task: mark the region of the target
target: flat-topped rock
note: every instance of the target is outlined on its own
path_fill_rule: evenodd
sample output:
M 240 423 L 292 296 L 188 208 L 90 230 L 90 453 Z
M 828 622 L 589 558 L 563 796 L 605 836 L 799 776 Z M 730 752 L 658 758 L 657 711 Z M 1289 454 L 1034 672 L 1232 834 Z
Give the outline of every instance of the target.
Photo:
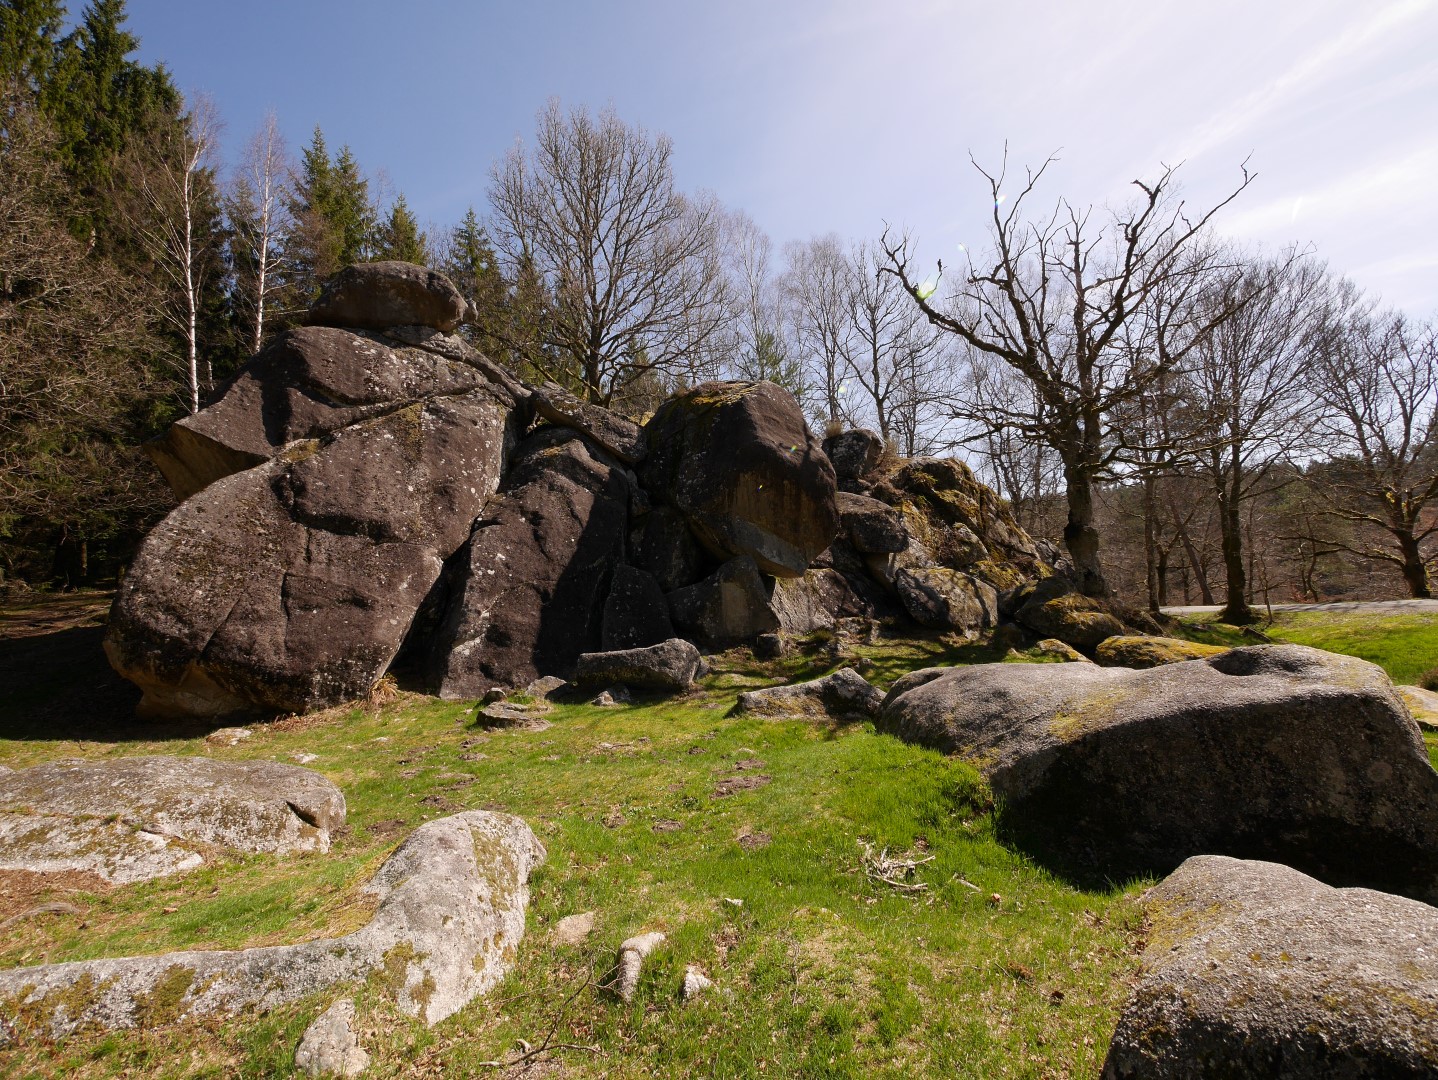
M 1429 900 L 1438 898 L 1438 782 L 1419 732 L 1381 668 L 1357 659 L 1291 645 L 1238 648 L 1216 656 L 1139 670 L 1083 664 L 992 664 L 914 671 L 895 682 L 883 704 L 879 725 L 903 737 L 960 754 L 984 770 L 998 795 L 1042 844 L 1115 874 L 1166 872 L 1193 854 L 1216 853 L 1281 860 L 1336 884 L 1362 884 Z
M 342 790 L 322 775 L 306 768 L 267 761 L 232 762 L 196 757 L 135 757 L 114 759 L 56 761 L 19 771 L 0 773 L 0 868 L 44 872 L 77 871 L 93 873 L 110 883 L 123 884 L 185 871 L 203 864 L 205 847 L 277 854 L 329 850 L 331 832 L 345 821 L 346 807 Z
M 468 305 L 461 293 L 444 275 L 416 264 L 397 261 L 381 261 L 347 266 L 325 282 L 320 294 L 308 310 L 307 321 L 310 325 L 383 330 L 390 327 L 415 325 L 430 327 L 447 333 L 456 329 L 467 315 Z
M 1368 889 L 1334 889 L 1283 865 L 1207 855 L 1191 858 L 1142 898 L 1150 923 L 1139 981 L 1120 1017 L 1102 1074 L 1105 1080 L 1200 1080 L 1211 1077 L 1278 1078 L 1305 1080 L 1337 1077 L 1432 1078 L 1438 1069 L 1438 908 Z

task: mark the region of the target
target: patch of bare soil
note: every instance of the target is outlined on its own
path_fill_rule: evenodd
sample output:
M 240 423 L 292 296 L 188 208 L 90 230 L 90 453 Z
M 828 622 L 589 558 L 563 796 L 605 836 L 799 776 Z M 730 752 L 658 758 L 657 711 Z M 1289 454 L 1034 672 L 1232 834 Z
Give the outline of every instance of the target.
M 102 894 L 113 888 L 96 874 L 77 871 L 45 873 L 27 870 L 0 869 L 0 930 L 10 929 L 23 920 L 55 914 L 82 914 L 89 905 L 76 894 Z
M 710 797 L 720 798 L 732 795 L 740 791 L 757 789 L 770 783 L 771 776 L 763 774 L 758 775 L 736 776 L 720 779 Z

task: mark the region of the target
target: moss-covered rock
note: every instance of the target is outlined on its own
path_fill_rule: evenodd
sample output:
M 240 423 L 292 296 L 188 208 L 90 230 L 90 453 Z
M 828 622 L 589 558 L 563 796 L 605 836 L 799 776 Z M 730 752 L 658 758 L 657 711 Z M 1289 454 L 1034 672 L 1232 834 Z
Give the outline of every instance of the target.
M 1095 658 L 1100 665 L 1111 667 L 1150 668 L 1191 659 L 1200 659 L 1227 651 L 1227 647 L 1204 644 L 1168 637 L 1133 635 L 1115 635 L 1104 640 L 1097 646 Z

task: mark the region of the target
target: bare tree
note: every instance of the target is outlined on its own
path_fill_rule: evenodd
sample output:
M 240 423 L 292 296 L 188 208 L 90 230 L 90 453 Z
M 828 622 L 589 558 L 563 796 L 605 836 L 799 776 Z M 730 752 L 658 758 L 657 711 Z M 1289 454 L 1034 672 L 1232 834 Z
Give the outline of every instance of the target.
M 783 386 L 802 400 L 806 392 L 802 367 L 784 333 L 782 301 L 772 259 L 773 247 L 770 237 L 743 210 L 726 214 L 723 244 L 731 282 L 730 293 L 734 307 L 731 330 L 726 348 L 728 362 L 725 366 L 739 379 L 767 380 Z
M 1025 206 L 1048 162 L 1011 192 L 1005 188 L 1006 172 L 981 172 L 992 198 L 992 264 L 981 268 L 970 260 L 944 311 L 929 301 L 934 291 L 912 271 L 910 238 L 882 239 L 888 266 L 933 325 L 958 337 L 983 354 L 1014 369 L 1036 389 L 1034 409 L 1022 401 L 993 409 L 969 409 L 969 419 L 991 427 L 1013 426 L 1048 444 L 1062 461 L 1068 507 L 1064 536 L 1082 592 L 1092 596 L 1107 596 L 1094 517 L 1094 485 L 1129 449 L 1122 431 L 1111 422 L 1118 407 L 1188 361 L 1189 353 L 1232 313 L 1199 308 L 1195 302 L 1213 267 L 1209 260 L 1193 256 L 1211 218 L 1251 182 L 1247 170 L 1236 189 L 1210 209 L 1190 215 L 1174 194 L 1174 169 L 1166 168 L 1156 181 L 1133 181 L 1139 194 L 1131 208 L 1112 212 L 1107 225 L 1092 225 L 1093 210 L 1080 211 L 1061 201 L 1050 215 L 1031 224 L 1022 217 Z M 1154 354 L 1131 348 L 1123 333 L 1139 317 L 1147 321 L 1163 348 Z
M 199 316 L 208 267 L 213 262 L 215 237 L 208 227 L 215 208 L 207 204 L 213 193 L 213 162 L 221 126 L 211 100 L 200 95 L 178 123 L 158 125 L 126 150 L 120 174 L 127 190 L 122 202 L 137 239 L 162 280 L 161 313 L 179 334 L 183 346 L 188 412 L 199 410 L 201 388 L 211 382 L 207 364 L 202 371 L 199 346 Z
M 1248 600 L 1250 586 L 1244 552 L 1243 506 L 1273 489 L 1274 467 L 1302 448 L 1313 432 L 1317 411 L 1305 384 L 1326 309 L 1329 280 L 1323 265 L 1292 250 L 1274 257 L 1248 261 L 1240 274 L 1217 281 L 1207 302 L 1216 313 L 1233 313 L 1193 348 L 1193 361 L 1181 379 L 1187 425 L 1185 459 L 1210 484 L 1218 510 L 1227 595 L 1221 618 L 1238 626 L 1256 621 Z M 1279 484 L 1293 478 L 1280 473 Z
M 1363 544 L 1356 539 L 1329 538 L 1330 545 L 1362 558 L 1391 564 L 1401 573 L 1411 597 L 1431 597 L 1429 565 L 1433 557 L 1423 545 L 1438 529 L 1438 458 L 1438 325 L 1413 323 L 1401 314 L 1374 312 L 1351 285 L 1344 284 L 1313 371 L 1312 388 L 1328 410 L 1323 432 L 1335 460 L 1313 472 L 1331 515 L 1383 535 L 1388 543 Z
M 231 248 L 238 295 L 249 317 L 249 344 L 252 352 L 258 352 L 263 345 L 269 300 L 282 288 L 283 251 L 280 240 L 290 228 L 284 190 L 293 165 L 274 110 L 270 110 L 260 128 L 247 142 L 226 199 L 226 212 L 233 236 Z
M 884 439 L 910 457 L 928 446 L 924 422 L 935 412 L 946 337 L 929 323 L 909 299 L 895 276 L 880 273 L 884 256 L 873 243 L 855 244 L 849 255 L 851 270 L 847 297 L 850 328 L 839 343 L 846 381 L 859 391 L 847 404 L 866 421 L 871 421 Z
M 791 242 L 783 249 L 787 268 L 779 280 L 792 347 L 806 371 L 806 383 L 810 388 L 810 399 L 806 403 L 811 414 L 827 426 L 849 421 L 851 409 L 845 398 L 845 357 L 851 347 L 852 320 L 850 316 L 853 271 L 839 236 L 831 233 L 805 242 Z
M 625 384 L 652 374 L 672 372 L 719 331 L 726 317 L 725 282 L 719 251 L 720 208 L 712 196 L 686 197 L 674 188 L 670 139 L 625 124 L 609 109 L 592 118 L 583 108 L 565 113 L 555 99 L 539 113 L 535 146 L 528 152 L 517 146 L 492 172 L 490 193 L 496 246 L 514 280 L 526 269 L 537 275 L 553 298 L 543 340 L 515 345 L 528 348 L 528 361 L 549 377 L 563 378 L 564 370 L 552 370 L 556 358 L 577 378 L 591 400 L 606 405 Z

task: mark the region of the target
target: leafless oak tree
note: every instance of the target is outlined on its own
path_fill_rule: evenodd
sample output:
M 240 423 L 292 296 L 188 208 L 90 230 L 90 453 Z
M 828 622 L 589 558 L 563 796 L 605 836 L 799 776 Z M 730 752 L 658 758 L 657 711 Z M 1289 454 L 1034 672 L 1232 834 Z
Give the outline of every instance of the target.
M 913 268 L 909 237 L 883 239 L 888 271 L 896 276 L 933 325 L 961 339 L 985 358 L 1009 365 L 1035 388 L 1035 409 L 1022 400 L 993 410 L 966 410 L 968 420 L 994 427 L 1013 426 L 1052 447 L 1062 461 L 1068 507 L 1064 538 L 1084 594 L 1107 596 L 1094 517 L 1094 484 L 1128 450 L 1122 431 L 1109 422 L 1117 408 L 1187 361 L 1190 352 L 1232 313 L 1199 308 L 1195 302 L 1214 268 L 1209 260 L 1195 256 L 1209 222 L 1251 182 L 1246 168 L 1240 185 L 1213 207 L 1191 215 L 1174 195 L 1174 170 L 1166 167 L 1156 181 L 1134 180 L 1138 193 L 1133 205 L 1097 225 L 1092 209 L 1079 211 L 1062 200 L 1047 217 L 1031 222 L 1024 217 L 1027 203 L 1048 162 L 1009 192 L 1004 169 L 995 174 L 979 168 L 992 198 L 992 263 L 980 267 L 970 260 L 948 303 L 936 307 Z M 1131 349 L 1124 335 L 1141 319 L 1162 347 L 1153 353 Z
M 728 314 L 719 247 L 721 209 L 711 196 L 686 197 L 674 188 L 670 139 L 626 124 L 608 109 L 594 118 L 583 108 L 566 113 L 554 99 L 539 113 L 534 148 L 515 147 L 493 170 L 490 192 L 496 246 L 513 281 L 526 268 L 542 280 L 553 304 L 542 341 L 514 344 L 529 350 L 529 362 L 550 378 L 564 378 L 567 369 L 594 402 L 606 405 L 625 384 L 650 374 L 674 372 L 718 332 Z

